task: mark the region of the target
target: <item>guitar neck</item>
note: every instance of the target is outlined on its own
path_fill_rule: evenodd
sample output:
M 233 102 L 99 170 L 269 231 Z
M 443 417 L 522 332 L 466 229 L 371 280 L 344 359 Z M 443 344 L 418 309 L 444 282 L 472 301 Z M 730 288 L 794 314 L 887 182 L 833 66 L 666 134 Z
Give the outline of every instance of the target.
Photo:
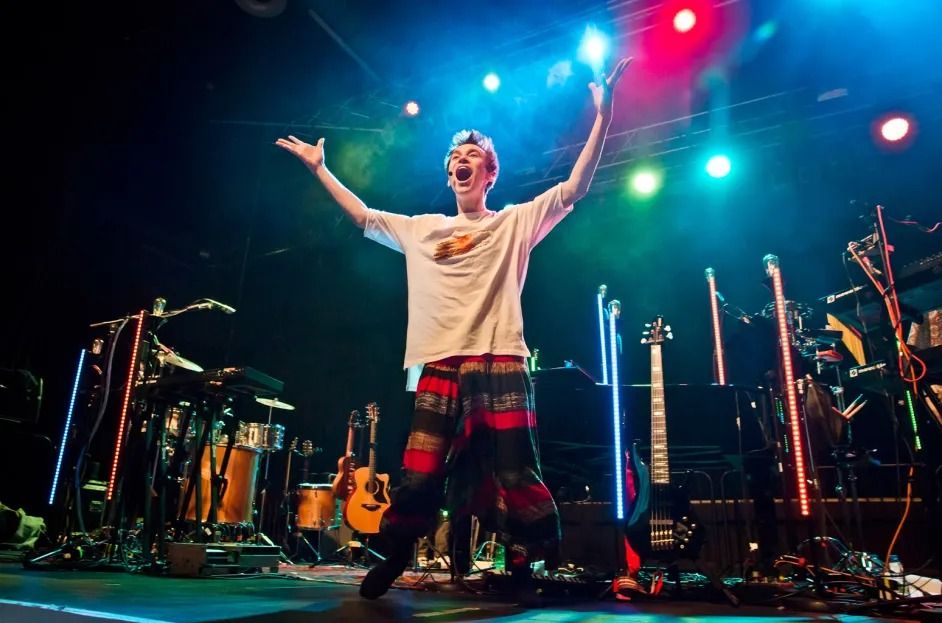
M 654 484 L 669 484 L 670 480 L 669 470 L 667 434 L 661 344 L 653 344 L 651 348 L 651 479 Z
M 377 426 L 377 422 L 375 419 L 371 422 L 370 437 L 369 462 L 369 482 L 372 483 L 375 481 L 376 473 L 376 454 Z
M 353 450 L 355 434 L 354 427 L 352 423 L 348 428 L 348 433 L 346 445 L 345 456 L 349 457 L 353 454 Z

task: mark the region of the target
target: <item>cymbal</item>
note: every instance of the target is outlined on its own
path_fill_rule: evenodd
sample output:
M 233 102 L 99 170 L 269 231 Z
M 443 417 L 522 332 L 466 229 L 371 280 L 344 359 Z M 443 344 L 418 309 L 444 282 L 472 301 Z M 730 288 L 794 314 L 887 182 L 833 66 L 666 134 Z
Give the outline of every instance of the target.
M 268 398 L 256 397 L 255 399 L 258 403 L 274 408 L 286 410 L 295 410 L 295 406 L 285 402 L 280 401 L 278 398 Z
M 203 368 L 194 362 L 187 359 L 181 356 L 170 349 L 162 346 L 161 344 L 161 349 L 157 356 L 164 363 L 172 365 L 176 367 L 196 372 L 204 372 Z

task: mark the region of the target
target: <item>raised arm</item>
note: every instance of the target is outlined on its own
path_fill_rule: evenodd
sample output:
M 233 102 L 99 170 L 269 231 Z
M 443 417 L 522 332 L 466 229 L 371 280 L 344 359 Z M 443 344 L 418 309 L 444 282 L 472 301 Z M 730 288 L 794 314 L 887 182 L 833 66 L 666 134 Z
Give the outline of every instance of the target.
M 624 57 L 617 64 L 607 79 L 600 80 L 600 84 L 592 83 L 588 85 L 592 93 L 597 114 L 588 138 L 574 165 L 569 178 L 561 184 L 561 192 L 564 205 L 570 205 L 584 196 L 588 190 L 600 159 L 606 134 L 612 119 L 613 107 L 613 91 L 623 72 L 633 59 Z
M 324 149 L 324 139 L 320 138 L 314 146 L 293 136 L 289 135 L 287 139 L 278 138 L 274 144 L 297 156 L 320 182 L 355 225 L 361 229 L 365 228 L 367 219 L 367 206 L 351 191 L 342 184 L 326 167 Z

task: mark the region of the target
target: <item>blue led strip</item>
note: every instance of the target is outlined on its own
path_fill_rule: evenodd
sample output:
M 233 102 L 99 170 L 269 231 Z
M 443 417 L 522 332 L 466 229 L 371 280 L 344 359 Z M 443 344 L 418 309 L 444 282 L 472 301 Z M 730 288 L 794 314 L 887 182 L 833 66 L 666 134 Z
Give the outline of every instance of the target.
M 605 336 L 604 305 L 604 297 L 600 287 L 600 291 L 597 295 L 598 318 L 600 343 L 602 378 L 602 384 L 608 384 L 608 376 L 607 349 Z
M 620 415 L 621 409 L 619 393 L 619 377 L 617 349 L 616 314 L 609 311 L 609 334 L 612 377 L 612 398 L 613 410 L 612 414 L 614 445 L 614 466 L 616 490 L 615 497 L 616 516 L 619 520 L 624 519 L 625 514 L 624 495 L 624 473 L 622 465 L 622 457 L 621 420 Z
M 52 505 L 54 500 L 60 474 L 69 432 L 73 415 L 76 398 L 83 368 L 86 350 L 82 348 L 80 355 L 76 371 L 65 423 L 63 428 L 61 440 L 49 497 L 48 504 Z

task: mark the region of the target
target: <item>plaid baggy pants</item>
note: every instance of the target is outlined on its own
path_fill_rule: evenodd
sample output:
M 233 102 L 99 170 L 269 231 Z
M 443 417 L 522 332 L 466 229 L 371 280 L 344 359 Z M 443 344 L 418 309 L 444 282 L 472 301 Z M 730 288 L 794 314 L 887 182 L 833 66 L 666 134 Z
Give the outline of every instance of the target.
M 508 356 L 451 357 L 425 366 L 417 388 L 413 422 L 403 460 L 403 476 L 401 486 L 393 492 L 392 503 L 384 515 L 381 530 L 384 537 L 404 547 L 432 530 L 439 510 L 444 507 L 456 517 L 474 515 L 480 522 L 483 530 L 496 533 L 498 541 L 509 547 L 518 557 L 556 559 L 560 537 L 560 522 L 557 508 L 541 477 L 532 386 L 523 358 Z

